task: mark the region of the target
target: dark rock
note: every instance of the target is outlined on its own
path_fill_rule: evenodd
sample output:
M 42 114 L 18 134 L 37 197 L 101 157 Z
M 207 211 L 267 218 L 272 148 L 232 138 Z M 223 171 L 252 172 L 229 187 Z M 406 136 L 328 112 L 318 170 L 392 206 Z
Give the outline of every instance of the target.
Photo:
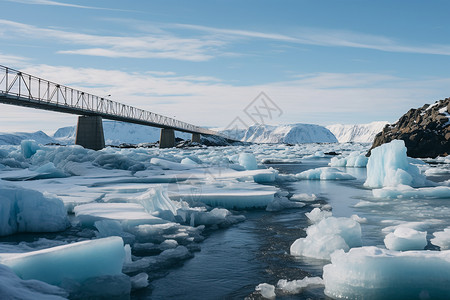
M 332 151 L 330 152 L 326 152 L 323 154 L 327 155 L 336 156 L 342 154 L 340 153 L 339 153 Z
M 424 158 L 429 157 L 434 158 L 438 156 L 446 156 L 450 154 L 450 98 L 437 101 L 432 105 L 426 104 L 422 107 L 417 109 L 411 109 L 399 119 L 396 123 L 386 125 L 382 132 L 378 133 L 375 138 L 372 146 L 367 155 L 368 157 L 372 149 L 390 141 L 397 139 L 403 140 L 407 149 L 407 155 L 411 157 L 416 157 Z

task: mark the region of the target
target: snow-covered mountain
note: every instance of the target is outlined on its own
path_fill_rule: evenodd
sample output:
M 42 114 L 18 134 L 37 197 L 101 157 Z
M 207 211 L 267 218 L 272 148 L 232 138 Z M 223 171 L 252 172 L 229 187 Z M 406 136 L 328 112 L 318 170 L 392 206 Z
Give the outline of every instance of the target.
M 118 145 L 122 143 L 136 144 L 143 143 L 153 143 L 159 141 L 161 129 L 153 127 L 121 122 L 115 121 L 107 121 L 103 121 L 103 127 L 105 139 L 105 143 L 108 145 Z M 73 144 L 75 139 L 76 131 L 76 126 L 70 126 L 58 129 L 54 134 L 54 138 L 58 140 L 62 143 Z M 184 139 L 191 139 L 191 134 L 179 132 L 175 132 L 176 137 Z
M 375 137 L 389 122 L 383 121 L 379 121 L 366 124 L 352 124 L 354 125 L 337 124 L 326 126 L 336 137 L 340 143 L 351 142 L 372 143 Z
M 246 131 L 242 140 L 246 142 L 265 143 L 286 143 L 290 144 L 309 143 L 333 143 L 338 142 L 336 138 L 329 130 L 322 126 L 310 124 L 293 124 L 289 125 L 281 125 L 277 126 L 267 125 L 251 125 Z
M 28 133 L 24 132 L 6 133 L 0 133 L 0 145 L 20 145 L 21 141 L 24 140 L 34 140 L 39 143 L 41 144 L 56 143 L 57 141 L 43 132 L 41 131 L 36 131 L 38 132 Z

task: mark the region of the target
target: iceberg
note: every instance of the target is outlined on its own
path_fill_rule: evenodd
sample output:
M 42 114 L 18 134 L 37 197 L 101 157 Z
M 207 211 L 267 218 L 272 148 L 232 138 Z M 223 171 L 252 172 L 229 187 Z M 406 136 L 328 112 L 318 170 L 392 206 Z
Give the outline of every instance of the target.
M 448 282 L 450 275 L 450 251 L 409 251 L 401 252 L 372 247 L 353 248 L 346 254 L 342 249 L 331 254 L 331 263 L 323 267 L 323 277 L 325 285 L 325 294 L 331 298 L 340 299 L 447 299 L 450 294 L 450 286 Z
M 426 185 L 426 178 L 422 175 L 417 167 L 409 163 L 406 153 L 406 149 L 404 141 L 400 140 L 393 140 L 392 142 L 385 144 L 373 149 L 367 164 L 367 178 L 364 185 L 371 188 L 392 187 L 400 185 L 406 185 L 416 187 Z

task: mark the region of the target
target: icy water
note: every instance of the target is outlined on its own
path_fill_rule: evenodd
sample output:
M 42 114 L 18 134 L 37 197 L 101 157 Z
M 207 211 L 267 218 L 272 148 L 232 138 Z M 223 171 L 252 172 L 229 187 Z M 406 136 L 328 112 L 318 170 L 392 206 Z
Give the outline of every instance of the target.
M 132 298 L 139 299 L 242 299 L 251 295 L 257 285 L 263 282 L 274 284 L 280 279 L 294 280 L 306 277 L 322 276 L 322 268 L 327 261 L 309 259 L 305 261 L 295 258 L 289 254 L 290 245 L 298 238 L 306 235 L 303 229 L 309 225 L 304 213 L 309 212 L 312 208 L 308 205 L 302 208 L 284 210 L 277 212 L 268 212 L 263 210 L 249 211 L 244 212 L 246 221 L 220 231 L 212 232 L 201 245 L 201 251 L 196 253 L 194 257 L 161 278 L 153 281 L 148 289 L 134 294 Z M 313 163 L 269 165 L 282 173 L 293 174 L 314 168 L 325 166 L 328 162 L 313 162 Z M 299 295 L 277 297 L 281 299 L 330 299 L 323 294 L 323 288 L 313 288 Z M 284 190 L 294 192 L 296 188 L 289 184 L 277 185 Z M 313 182 L 308 191 L 317 193 L 316 189 L 320 187 Z M 325 200 L 318 200 L 313 204 L 325 204 Z

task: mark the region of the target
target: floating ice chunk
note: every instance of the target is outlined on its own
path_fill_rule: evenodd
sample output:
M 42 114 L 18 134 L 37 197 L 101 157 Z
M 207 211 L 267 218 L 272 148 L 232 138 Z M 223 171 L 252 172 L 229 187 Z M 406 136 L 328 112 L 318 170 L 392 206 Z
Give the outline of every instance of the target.
M 259 208 L 265 207 L 272 201 L 277 190 L 271 187 L 265 187 L 253 184 L 246 184 L 230 185 L 223 187 L 217 187 L 210 185 L 206 186 L 202 186 L 197 190 L 190 186 L 184 187 L 178 184 L 179 192 L 173 191 L 169 194 L 171 199 L 176 200 L 181 199 L 188 202 L 201 202 L 213 207 L 221 207 L 229 209 L 236 209 Z
M 323 286 L 324 284 L 323 279 L 319 277 L 305 277 L 304 279 L 298 280 L 288 281 L 284 279 L 279 280 L 277 284 L 277 289 L 281 291 L 284 294 L 298 294 L 302 292 L 302 290 L 310 286 Z
M 324 266 L 323 278 L 325 283 L 325 294 L 332 298 L 347 299 L 447 299 L 450 294 L 450 286 L 448 282 L 450 275 L 450 251 L 412 251 L 400 252 L 382 249 L 375 247 L 352 248 L 347 254 L 342 250 L 334 252 L 331 256 L 331 264 Z
M 239 156 L 239 164 L 243 166 L 246 170 L 255 170 L 258 168 L 256 159 L 254 155 L 250 153 L 241 153 Z
M 21 151 L 23 155 L 25 158 L 29 158 L 33 156 L 37 151 L 40 148 L 37 142 L 33 140 L 22 140 L 21 143 Z
M 372 150 L 371 155 L 367 164 L 367 178 L 364 185 L 371 188 L 390 187 L 401 185 L 416 186 L 424 186 L 426 183 L 426 178 L 422 175 L 417 167 L 408 162 L 404 141 L 400 140 L 395 140 L 387 144 L 384 144 Z
M 18 232 L 55 232 L 65 230 L 69 225 L 67 217 L 67 212 L 62 201 L 57 198 L 43 194 L 37 191 L 24 189 L 19 187 L 11 187 L 5 186 L 0 183 L 0 236 L 9 235 Z
M 135 171 L 133 172 L 144 170 L 145 168 L 144 164 L 134 160 L 132 158 L 116 153 L 110 154 L 112 153 L 104 153 L 100 152 L 93 162 L 94 165 L 98 165 L 104 168 L 109 169 L 119 169 L 124 170 Z
M 350 156 L 340 158 L 338 157 L 332 157 L 329 165 L 332 167 L 357 167 L 362 168 L 366 167 L 368 160 L 368 159 L 365 155 L 358 152 L 353 152 L 348 155 Z
M 39 299 L 54 300 L 66 299 L 68 295 L 66 291 L 58 287 L 50 285 L 44 282 L 36 280 L 23 280 L 16 275 L 10 268 L 4 265 L 0 264 L 0 299 L 10 299 L 33 300 Z
M 157 158 L 153 158 L 150 160 L 151 164 L 153 164 L 162 167 L 163 169 L 172 170 L 186 170 L 198 167 L 198 165 L 184 164 L 179 163 L 170 161 L 168 160 Z
M 167 191 L 163 189 L 161 185 L 149 189 L 144 193 L 132 200 L 142 205 L 148 213 L 152 213 L 157 212 L 162 214 L 166 211 L 168 211 L 172 214 L 172 218 L 176 213 L 177 209 L 174 204 L 169 198 L 167 194 Z
M 301 208 L 305 206 L 306 204 L 301 202 L 293 201 L 292 201 L 287 198 L 282 196 L 277 196 L 279 197 L 275 197 L 273 201 L 268 204 L 266 208 L 266 211 L 279 211 L 285 209 L 297 208 Z
M 279 172 L 275 170 L 271 168 L 265 172 L 263 171 L 265 170 L 258 170 L 258 174 L 256 174 L 253 176 L 254 182 L 262 184 L 271 183 L 275 181 L 278 173 Z
M 275 286 L 271 285 L 267 283 L 262 283 L 257 286 L 256 285 L 255 291 L 259 292 L 263 298 L 268 299 L 275 299 L 276 297 L 275 290 Z
M 123 228 L 120 222 L 115 220 L 111 220 L 105 219 L 104 220 L 96 221 L 94 225 L 98 231 L 99 232 L 95 234 L 99 238 L 101 238 L 113 236 L 121 236 L 125 243 L 130 243 L 134 242 L 135 238 L 136 237 L 132 234 L 127 232 L 124 232 Z
M 427 244 L 426 236 L 427 232 L 422 232 L 406 227 L 399 227 L 395 229 L 395 231 L 390 233 L 385 237 L 384 242 L 387 249 L 399 251 L 418 250 L 423 250 Z
M 183 158 L 181 161 L 181 164 L 190 165 L 198 165 L 198 163 L 190 158 L 189 157 L 185 157 L 187 158 Z
M 305 171 L 295 175 L 297 178 L 305 180 L 351 180 L 356 178 L 351 175 L 343 172 L 337 169 L 333 168 L 325 167 L 321 167 L 323 168 L 318 168 Z
M 311 212 L 307 213 L 305 213 L 306 216 L 313 224 L 318 223 L 324 219 L 332 216 L 332 212 L 319 209 L 320 208 L 314 208 Z
M 74 208 L 75 215 L 83 226 L 93 226 L 96 221 L 107 220 L 118 220 L 124 227 L 141 225 L 142 224 L 158 224 L 167 223 L 167 221 L 152 215 L 145 211 L 144 207 L 142 205 L 135 203 L 88 203 L 90 204 L 79 205 Z
M 303 158 L 308 159 L 318 159 L 326 157 L 324 152 L 322 151 L 317 151 L 313 154 L 304 156 Z
M 442 231 L 437 232 L 433 233 L 434 237 L 434 238 L 430 240 L 432 244 L 433 244 L 440 247 L 441 250 L 449 250 L 450 248 L 450 227 L 449 227 L 447 228 L 446 228 Z
M 132 277 L 131 278 L 131 285 L 133 290 L 135 290 L 145 288 L 148 286 L 148 274 L 144 273 L 140 273 Z
M 362 223 L 367 223 L 367 218 L 361 217 L 357 216 L 359 215 L 354 214 L 351 216 L 351 220 L 352 219 L 361 224 Z
M 450 187 L 444 186 L 431 187 L 421 188 L 413 188 L 410 186 L 401 184 L 395 187 L 385 187 L 380 189 L 376 189 L 372 190 L 373 196 L 376 198 L 389 198 L 393 199 L 398 198 L 450 198 Z
M 290 250 L 291 255 L 298 256 L 305 256 L 320 259 L 330 259 L 330 254 L 339 249 L 348 250 L 352 247 L 356 247 L 361 246 L 361 228 L 359 223 L 349 218 L 340 218 L 330 217 L 320 221 L 319 223 L 309 226 L 306 231 L 308 237 L 298 239 L 291 245 Z
M 191 226 L 206 225 L 216 225 L 229 226 L 229 225 L 244 221 L 245 217 L 242 215 L 237 215 L 235 216 L 231 214 L 231 212 L 226 209 L 220 208 L 215 208 L 209 212 L 195 212 L 190 215 L 190 222 Z
M 69 174 L 68 174 L 61 170 L 55 167 L 55 165 L 51 162 L 49 162 L 33 170 L 35 172 L 39 174 L 29 179 L 38 179 L 57 178 L 62 178 L 69 177 Z
M 46 282 L 50 284 L 58 285 L 62 283 L 64 279 L 68 279 L 75 280 L 80 282 L 93 277 L 121 274 L 125 255 L 123 242 L 120 237 L 110 237 L 108 238 L 85 241 L 31 252 L 18 254 L 7 258 L 1 259 L 1 263 L 10 267 L 17 275 L 23 279 L 35 279 Z
M 310 194 L 303 193 L 299 193 L 301 194 L 295 194 L 291 196 L 290 200 L 293 201 L 306 201 L 308 202 L 317 200 L 317 196 L 314 194 L 308 195 Z

